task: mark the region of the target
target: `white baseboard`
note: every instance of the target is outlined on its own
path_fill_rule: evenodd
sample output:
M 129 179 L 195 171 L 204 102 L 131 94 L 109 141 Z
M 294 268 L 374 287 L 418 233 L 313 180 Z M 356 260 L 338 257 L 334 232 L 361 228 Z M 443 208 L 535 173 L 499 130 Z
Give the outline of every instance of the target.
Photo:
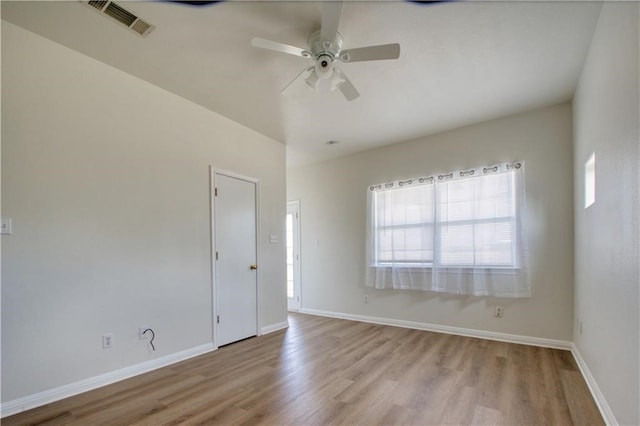
M 280 330 L 285 329 L 289 327 L 289 325 L 288 321 L 284 321 L 277 323 L 268 325 L 261 328 L 261 335 L 263 335 L 271 333 Z
M 33 394 L 0 404 L 0 418 L 6 417 L 15 414 L 101 387 L 129 378 L 194 357 L 210 352 L 216 349 L 212 343 L 200 346 L 152 360 L 83 380 Z M 262 335 L 288 328 L 288 320 L 279 323 L 268 325 L 261 328 Z
M 336 312 L 305 308 L 300 310 L 300 313 L 344 319 L 364 322 L 422 330 L 491 340 L 535 346 L 567 350 L 571 350 L 573 344 L 568 341 L 517 335 L 464 328 L 425 323 L 360 315 L 340 313 Z
M 605 422 L 608 425 L 619 425 L 610 407 L 596 382 L 580 352 L 575 344 L 572 344 L 571 351 L 586 382 Z
M 575 344 L 567 341 L 508 334 L 425 323 L 342 313 L 307 308 L 299 310 L 300 313 L 407 328 L 514 343 L 568 350 L 572 353 L 598 407 L 607 425 L 618 425 L 617 420 Z M 101 387 L 157 369 L 216 350 L 212 343 L 208 343 L 200 346 L 90 378 L 6 402 L 0 405 L 0 418 L 2 418 Z M 289 327 L 288 320 L 262 327 L 261 334 L 267 334 Z
M 301 309 L 300 313 L 350 320 L 393 326 L 472 337 L 521 344 L 567 350 L 571 351 L 606 424 L 611 425 L 618 425 L 617 420 L 579 351 L 573 342 L 558 340 L 525 336 L 470 329 L 424 323 L 343 313 L 313 309 Z
M 155 359 L 86 379 L 73 383 L 40 392 L 0 404 L 0 417 L 5 417 L 15 414 L 85 392 L 173 364 L 194 357 L 210 352 L 216 349 L 211 342 L 203 345 Z

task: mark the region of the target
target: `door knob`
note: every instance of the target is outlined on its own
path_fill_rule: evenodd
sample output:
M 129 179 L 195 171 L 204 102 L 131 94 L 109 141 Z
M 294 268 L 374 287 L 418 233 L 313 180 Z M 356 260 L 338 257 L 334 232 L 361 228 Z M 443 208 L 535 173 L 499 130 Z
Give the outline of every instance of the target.
M 250 264 L 250 269 L 253 270 L 257 270 L 258 268 L 258 266 L 254 264 L 252 264 L 251 266 Z

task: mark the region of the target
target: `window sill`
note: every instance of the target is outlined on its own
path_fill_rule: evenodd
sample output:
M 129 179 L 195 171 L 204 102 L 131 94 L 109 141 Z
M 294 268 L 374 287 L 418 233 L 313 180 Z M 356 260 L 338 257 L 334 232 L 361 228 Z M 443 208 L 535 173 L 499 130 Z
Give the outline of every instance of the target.
M 516 267 L 505 267 L 493 266 L 489 267 L 481 266 L 476 267 L 464 266 L 448 266 L 446 267 L 436 267 L 440 272 L 445 273 L 449 272 L 454 273 L 473 273 L 479 270 L 495 273 L 512 274 L 520 272 L 521 269 Z M 425 266 L 417 264 L 400 264 L 394 265 L 386 264 L 369 266 L 372 268 L 379 270 L 390 270 L 394 269 L 399 270 L 403 270 L 409 272 L 422 272 L 431 271 L 435 268 L 432 266 Z

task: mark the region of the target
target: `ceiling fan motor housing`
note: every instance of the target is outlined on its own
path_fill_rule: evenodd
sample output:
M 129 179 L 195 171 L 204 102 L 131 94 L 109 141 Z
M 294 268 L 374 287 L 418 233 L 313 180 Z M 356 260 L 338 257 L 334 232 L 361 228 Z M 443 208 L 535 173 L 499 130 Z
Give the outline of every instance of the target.
M 323 79 L 329 78 L 333 73 L 333 64 L 338 57 L 342 48 L 342 36 L 338 32 L 336 35 L 336 39 L 332 41 L 322 39 L 320 29 L 311 34 L 309 38 L 309 45 L 312 56 L 316 61 L 316 71 L 319 77 Z

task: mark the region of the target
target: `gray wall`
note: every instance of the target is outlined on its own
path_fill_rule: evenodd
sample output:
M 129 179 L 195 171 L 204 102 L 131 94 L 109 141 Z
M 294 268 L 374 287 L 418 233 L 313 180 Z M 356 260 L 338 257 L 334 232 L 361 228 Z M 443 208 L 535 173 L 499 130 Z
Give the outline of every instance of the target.
M 7 401 L 212 342 L 209 165 L 260 179 L 260 225 L 259 246 L 263 266 L 260 270 L 262 286 L 261 327 L 286 321 L 285 244 L 269 244 L 268 234 L 277 234 L 284 242 L 285 192 L 285 146 L 157 87 L 3 21 L 2 28 L 2 215 L 13 218 L 14 234 L 2 237 L 2 401 Z M 157 352 L 151 354 L 137 336 L 139 325 L 152 326 L 156 332 Z M 114 333 L 114 348 L 101 349 L 101 334 Z
M 639 8 L 637 2 L 605 2 L 600 17 L 574 100 L 575 238 L 575 306 L 576 324 L 574 332 L 574 340 L 619 424 L 640 424 L 639 364 L 640 358 L 639 242 L 640 238 L 639 215 L 640 158 L 639 113 Z M 584 163 L 593 151 L 596 157 L 596 201 L 590 208 L 584 209 Z M 582 321 L 582 332 L 578 323 Z
M 573 279 L 573 192 L 571 104 L 565 104 L 487 122 L 302 168 L 287 170 L 287 199 L 301 201 L 301 299 L 303 308 L 497 332 L 570 341 L 572 337 Z M 526 161 L 526 185 L 532 285 L 532 297 L 528 299 L 501 299 L 391 290 L 375 290 L 364 287 L 366 191 L 370 184 L 515 160 Z M 504 319 L 493 318 L 493 309 L 497 304 L 505 307 Z M 369 295 L 369 304 L 364 303 L 364 295 Z

